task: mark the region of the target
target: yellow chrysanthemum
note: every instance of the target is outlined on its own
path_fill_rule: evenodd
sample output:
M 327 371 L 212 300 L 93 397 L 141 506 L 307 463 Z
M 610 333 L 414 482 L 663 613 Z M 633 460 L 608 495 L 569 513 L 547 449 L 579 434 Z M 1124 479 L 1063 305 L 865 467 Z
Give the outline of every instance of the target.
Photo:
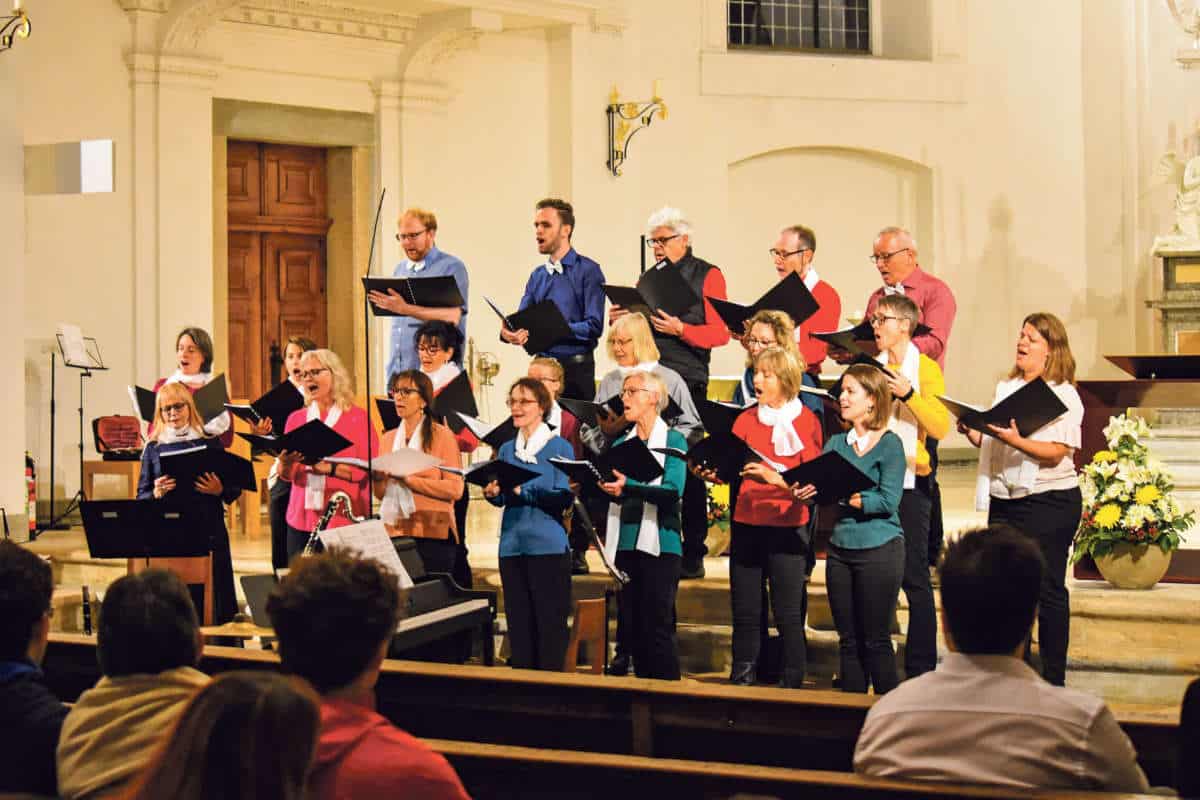
M 1162 495 L 1159 489 L 1154 485 L 1146 485 L 1139 488 L 1135 494 L 1135 501 L 1139 504 L 1148 505 L 1161 498 Z
M 1118 457 L 1116 453 L 1110 450 L 1100 450 L 1094 454 L 1092 461 L 1094 463 L 1107 463 L 1116 461 Z
M 725 505 L 728 505 L 730 497 L 730 488 L 728 484 L 713 484 L 709 490 L 712 498 L 715 502 Z
M 1094 517 L 1094 523 L 1097 527 L 1104 528 L 1111 528 L 1119 522 L 1122 516 L 1121 508 L 1117 504 L 1111 503 L 1107 503 L 1099 508 Z

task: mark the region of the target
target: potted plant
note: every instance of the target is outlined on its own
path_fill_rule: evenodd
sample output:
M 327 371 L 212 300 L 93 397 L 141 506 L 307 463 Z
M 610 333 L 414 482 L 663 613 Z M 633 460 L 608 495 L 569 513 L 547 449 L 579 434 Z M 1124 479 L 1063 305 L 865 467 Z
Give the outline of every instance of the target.
M 1194 511 L 1183 512 L 1172 494 L 1174 487 L 1171 476 L 1161 463 L 1149 458 L 1148 447 L 1142 442 L 1149 434 L 1149 426 L 1142 418 L 1122 415 L 1111 418 L 1104 432 L 1109 448 L 1096 453 L 1081 475 L 1080 486 L 1083 498 L 1083 513 L 1074 541 L 1073 563 L 1087 556 L 1092 557 L 1104 579 L 1118 588 L 1150 588 L 1165 574 L 1173 551 L 1179 547 L 1182 533 L 1194 524 Z
M 706 506 L 708 529 L 706 544 L 708 551 L 711 555 L 723 555 L 728 551 L 731 538 L 730 529 L 730 486 L 726 484 L 707 484 Z

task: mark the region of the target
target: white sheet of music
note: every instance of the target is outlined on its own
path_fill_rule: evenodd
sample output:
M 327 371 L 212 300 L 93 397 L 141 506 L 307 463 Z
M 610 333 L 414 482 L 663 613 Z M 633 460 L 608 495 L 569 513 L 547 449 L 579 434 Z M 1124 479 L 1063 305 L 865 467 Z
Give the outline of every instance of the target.
M 88 354 L 80 327 L 66 323 L 58 323 L 58 332 L 62 338 L 62 347 L 64 363 L 70 366 L 83 367 L 92 365 L 93 361 Z
M 363 558 L 375 560 L 397 576 L 400 589 L 407 589 L 413 587 L 414 583 L 404 567 L 390 539 L 382 521 L 377 519 L 371 519 L 363 522 L 322 531 L 319 535 L 321 542 L 327 549 L 333 547 L 345 548 Z
M 398 450 L 375 456 L 371 463 L 371 468 L 377 472 L 386 473 L 395 477 L 403 477 L 441 465 L 441 458 L 413 448 L 403 447 Z M 366 470 L 368 463 L 366 459 L 350 457 L 330 457 L 323 460 L 332 463 L 344 463 Z

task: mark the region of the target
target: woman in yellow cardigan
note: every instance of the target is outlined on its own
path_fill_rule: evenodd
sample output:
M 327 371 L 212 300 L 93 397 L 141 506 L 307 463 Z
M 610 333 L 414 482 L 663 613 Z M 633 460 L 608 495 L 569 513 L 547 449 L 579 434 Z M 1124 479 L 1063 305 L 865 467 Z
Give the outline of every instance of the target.
M 930 461 L 925 442 L 928 436 L 940 440 L 949 432 L 950 419 L 948 410 L 937 396 L 945 393 L 944 378 L 938 363 L 920 352 L 910 339 L 919 321 L 920 313 L 913 300 L 899 294 L 882 297 L 870 321 L 879 350 L 878 361 L 888 369 L 888 383 L 894 398 L 889 429 L 898 434 L 904 446 L 906 461 L 904 490 L 899 509 L 899 517 L 904 534 L 906 554 L 902 585 L 909 607 L 909 622 L 906 634 L 905 669 L 907 679 L 935 669 L 937 662 L 936 613 L 929 571 L 928 535 L 932 503 L 929 483 Z
M 464 492 L 464 481 L 462 475 L 434 468 L 401 478 L 375 473 L 373 484 L 374 495 L 381 500 L 380 515 L 392 537 L 409 536 L 416 538 L 418 551 L 428 572 L 452 573 L 455 561 L 458 533 L 455 522 L 453 504 Z M 433 420 L 427 412 L 433 402 L 433 388 L 430 378 L 419 370 L 396 373 L 390 380 L 389 391 L 401 421 L 399 427 L 384 434 L 381 441 L 381 452 L 386 453 L 409 447 L 437 456 L 444 466 L 460 469 L 460 452 L 454 435 L 448 427 Z

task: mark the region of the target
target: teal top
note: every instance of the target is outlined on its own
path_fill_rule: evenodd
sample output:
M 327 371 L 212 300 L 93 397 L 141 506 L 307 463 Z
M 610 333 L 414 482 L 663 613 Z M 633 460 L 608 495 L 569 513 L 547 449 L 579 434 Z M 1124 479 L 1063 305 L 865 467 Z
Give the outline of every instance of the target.
M 873 448 L 860 457 L 844 434 L 835 435 L 825 444 L 824 451 L 835 451 L 876 481 L 876 487 L 861 491 L 862 509 L 855 509 L 844 502 L 838 505 L 838 516 L 830 542 L 837 547 L 848 549 L 865 549 L 877 547 L 903 534 L 899 519 L 898 511 L 902 495 L 906 466 L 906 459 L 901 439 L 894 432 L 886 431 Z
M 644 506 L 648 502 L 654 504 L 658 513 L 660 554 L 672 554 L 682 556 L 681 537 L 681 517 L 680 504 L 686 477 L 686 462 L 669 454 L 663 464 L 664 472 L 659 486 L 628 479 L 621 498 L 614 500 L 621 504 L 618 550 L 635 550 Z M 688 447 L 685 436 L 672 428 L 667 435 L 666 446 L 687 452 Z M 637 434 L 635 428 L 614 442 L 614 446 Z

